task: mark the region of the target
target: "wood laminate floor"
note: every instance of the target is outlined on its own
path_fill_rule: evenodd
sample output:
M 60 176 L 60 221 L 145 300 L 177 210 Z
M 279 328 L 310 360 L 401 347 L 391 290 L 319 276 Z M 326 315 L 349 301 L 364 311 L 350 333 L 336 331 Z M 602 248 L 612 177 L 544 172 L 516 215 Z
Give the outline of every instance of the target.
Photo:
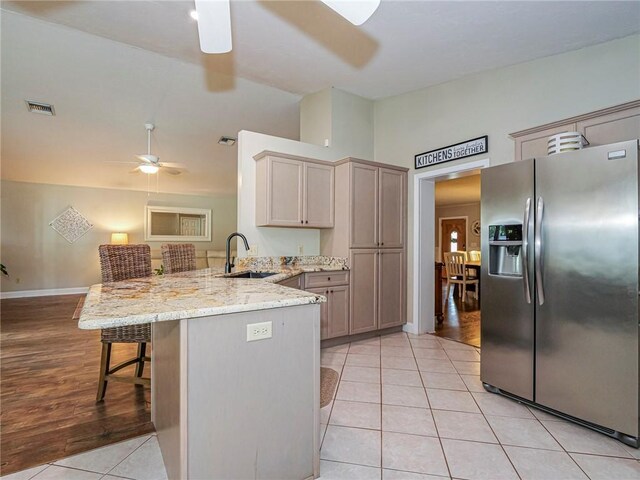
M 0 342 L 1 409 L 0 420 L 0 476 L 150 432 L 154 430 L 150 417 L 150 389 L 117 382 L 110 382 L 104 403 L 95 404 L 101 347 L 99 330 L 80 330 L 72 316 L 80 295 L 56 296 L 5 300 L 1 301 Z M 135 345 L 114 345 L 113 364 L 133 356 Z M 151 374 L 145 367 L 145 376 Z
M 436 324 L 436 335 L 442 337 L 451 339 L 480 348 L 480 323 L 481 319 L 480 302 L 472 294 L 468 294 L 464 303 L 458 296 L 451 293 L 448 299 L 446 297 L 446 282 L 443 288 L 444 314 L 444 320 L 441 325 Z

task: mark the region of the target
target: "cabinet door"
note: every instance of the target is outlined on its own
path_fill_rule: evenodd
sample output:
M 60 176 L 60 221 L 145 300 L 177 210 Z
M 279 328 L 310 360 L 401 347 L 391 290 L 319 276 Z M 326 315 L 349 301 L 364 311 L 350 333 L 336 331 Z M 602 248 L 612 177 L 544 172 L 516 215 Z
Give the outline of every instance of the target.
M 351 163 L 351 194 L 350 198 L 351 220 L 351 242 L 350 246 L 353 248 L 374 248 L 378 246 L 378 174 L 379 168 L 367 165 Z
M 379 307 L 378 314 L 378 327 L 379 329 L 400 325 L 406 323 L 405 314 L 405 308 L 406 304 L 405 295 L 405 270 L 404 251 L 401 249 L 391 249 L 387 250 L 380 250 L 379 257 L 379 282 L 378 303 Z
M 321 341 L 329 337 L 329 302 L 330 304 L 329 289 L 327 288 L 313 288 L 309 289 L 306 289 L 306 291 L 317 294 L 325 296 L 328 301 L 320 304 L 321 309 L 320 314 L 320 327 Z
M 331 338 L 349 335 L 349 286 L 337 286 L 335 287 L 329 287 L 328 306 L 328 333 L 326 338 Z
M 524 160 L 548 155 L 548 137 L 554 135 L 565 132 L 576 131 L 576 124 L 573 123 L 568 124 L 548 129 L 520 137 L 515 139 L 515 146 L 516 150 L 515 155 L 515 161 Z
M 636 139 L 640 137 L 640 106 L 622 111 L 582 121 L 577 123 L 577 131 L 583 134 L 591 146 L 602 145 Z
M 272 226 L 301 226 L 302 220 L 303 163 L 299 161 L 274 157 L 270 157 L 269 162 L 267 200 L 268 204 L 267 208 L 268 212 L 268 224 Z
M 350 326 L 349 333 L 354 334 L 371 331 L 377 329 L 377 304 L 378 282 L 378 250 L 374 249 L 363 249 L 361 250 L 351 250 L 350 255 L 350 264 L 351 268 L 350 275 L 351 280 L 350 295 Z
M 403 248 L 404 244 L 404 230 L 405 220 L 404 216 L 405 208 L 405 185 L 406 173 L 395 170 L 380 168 L 379 171 L 379 241 L 381 247 L 390 248 Z
M 332 228 L 334 225 L 334 167 L 330 166 L 311 163 L 304 163 L 304 195 L 303 218 L 305 226 L 321 228 Z

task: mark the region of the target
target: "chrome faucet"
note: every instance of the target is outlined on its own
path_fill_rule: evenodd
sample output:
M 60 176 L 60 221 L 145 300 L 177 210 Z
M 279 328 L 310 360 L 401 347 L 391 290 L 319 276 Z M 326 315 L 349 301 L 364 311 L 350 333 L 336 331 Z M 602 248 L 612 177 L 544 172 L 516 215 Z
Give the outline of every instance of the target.
M 231 273 L 231 269 L 235 266 L 231 261 L 230 254 L 230 243 L 233 237 L 236 236 L 240 237 L 243 241 L 246 249 L 248 251 L 250 247 L 246 238 L 244 235 L 238 232 L 234 232 L 227 237 L 226 244 L 226 257 L 225 270 L 224 268 L 225 273 Z

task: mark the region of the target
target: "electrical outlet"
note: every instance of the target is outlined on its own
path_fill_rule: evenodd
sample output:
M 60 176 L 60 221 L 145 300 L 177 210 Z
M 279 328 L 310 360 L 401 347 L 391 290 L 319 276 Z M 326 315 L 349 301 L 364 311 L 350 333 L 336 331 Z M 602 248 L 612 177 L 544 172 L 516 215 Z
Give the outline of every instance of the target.
M 249 249 L 247 252 L 248 256 L 257 256 L 258 254 L 258 245 L 250 245 Z
M 298 253 L 296 253 L 300 256 L 304 255 L 304 246 L 302 245 L 298 245 Z
M 247 325 L 247 342 L 259 340 L 267 339 L 272 337 L 272 322 L 266 322 L 251 324 Z

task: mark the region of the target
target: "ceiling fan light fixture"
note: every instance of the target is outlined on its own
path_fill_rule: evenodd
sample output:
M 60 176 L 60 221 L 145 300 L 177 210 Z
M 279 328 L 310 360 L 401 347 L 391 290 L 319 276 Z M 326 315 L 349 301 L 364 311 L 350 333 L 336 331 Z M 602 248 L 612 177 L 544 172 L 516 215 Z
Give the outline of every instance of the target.
M 233 146 L 236 142 L 237 139 L 232 137 L 225 136 L 221 136 L 219 140 L 218 141 L 219 144 L 227 146 Z
M 149 164 L 144 164 L 139 166 L 140 171 L 141 171 L 146 174 L 154 174 L 158 172 L 159 171 L 159 167 L 155 165 Z
M 360 26 L 370 18 L 380 5 L 380 0 L 322 0 L 326 5 L 354 25 Z

